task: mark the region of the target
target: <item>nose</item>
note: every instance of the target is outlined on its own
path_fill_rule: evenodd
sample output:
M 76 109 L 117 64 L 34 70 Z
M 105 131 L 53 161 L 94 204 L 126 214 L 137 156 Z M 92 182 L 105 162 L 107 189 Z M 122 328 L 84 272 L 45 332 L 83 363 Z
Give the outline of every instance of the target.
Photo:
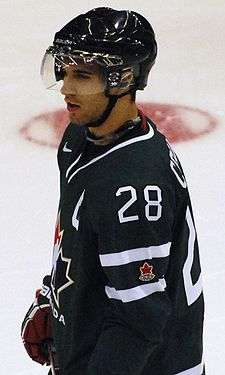
M 74 82 L 70 77 L 66 76 L 67 77 L 64 77 L 61 89 L 60 88 L 60 92 L 61 94 L 66 96 L 71 95 L 75 95 L 77 90 L 76 89 L 75 84 L 74 86 Z

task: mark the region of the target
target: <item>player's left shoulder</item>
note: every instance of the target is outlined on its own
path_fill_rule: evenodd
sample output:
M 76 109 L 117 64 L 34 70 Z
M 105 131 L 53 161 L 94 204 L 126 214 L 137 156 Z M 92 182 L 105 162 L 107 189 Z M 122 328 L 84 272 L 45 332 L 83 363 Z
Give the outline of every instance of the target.
M 130 135 L 129 139 L 122 140 L 120 144 L 114 147 L 111 158 L 108 159 L 108 163 L 111 163 L 114 173 L 113 177 L 117 180 L 117 174 L 122 175 L 126 180 L 126 177 L 142 180 L 145 176 L 148 180 L 150 175 L 154 179 L 169 178 L 170 160 L 169 149 L 166 138 L 158 131 L 156 126 L 151 119 L 146 118 L 145 129 L 141 128 L 135 133 Z
M 154 122 L 149 118 L 143 116 L 141 126 L 135 131 L 130 133 L 128 138 L 119 142 L 121 143 L 114 148 L 116 152 L 114 154 L 116 158 L 120 158 L 121 163 L 127 164 L 131 165 L 133 162 L 135 166 L 138 163 L 143 166 L 148 165 L 153 165 L 155 162 L 158 166 L 159 163 L 164 164 L 169 164 L 169 154 L 167 145 L 167 141 L 164 135 L 159 132 Z
M 176 152 L 173 147 L 165 136 L 159 131 L 154 123 L 148 118 L 149 125 L 153 128 L 154 134 L 151 140 L 147 143 L 143 144 L 142 154 L 145 155 L 145 160 L 149 160 L 150 164 L 153 168 L 158 170 L 157 176 L 161 174 L 162 178 L 166 178 L 171 180 L 173 185 L 175 185 L 183 190 L 187 188 L 187 184 L 184 172 L 181 164 Z

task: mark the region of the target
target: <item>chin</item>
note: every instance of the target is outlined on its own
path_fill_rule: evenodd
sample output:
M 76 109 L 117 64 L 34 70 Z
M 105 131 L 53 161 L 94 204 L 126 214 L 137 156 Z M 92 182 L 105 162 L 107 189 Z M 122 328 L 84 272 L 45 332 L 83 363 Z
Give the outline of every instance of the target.
M 83 122 L 76 118 L 77 117 L 72 114 L 69 114 L 69 116 L 70 122 L 74 124 L 75 125 L 79 126 L 83 126 L 84 124 Z

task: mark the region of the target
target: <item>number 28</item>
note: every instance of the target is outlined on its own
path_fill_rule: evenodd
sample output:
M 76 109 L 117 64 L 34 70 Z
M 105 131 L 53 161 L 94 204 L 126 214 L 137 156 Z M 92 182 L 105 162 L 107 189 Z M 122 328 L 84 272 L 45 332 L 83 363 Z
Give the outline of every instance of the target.
M 148 221 L 156 221 L 161 217 L 162 211 L 162 207 L 161 203 L 162 199 L 161 189 L 157 186 L 153 185 L 148 185 L 143 189 L 144 198 L 146 202 L 145 209 L 145 215 Z M 132 206 L 132 205 L 136 200 L 137 202 L 137 192 L 135 188 L 131 186 L 125 186 L 119 188 L 116 193 L 116 196 L 120 196 L 122 194 L 126 192 L 130 192 L 131 196 L 131 197 L 118 212 L 118 215 L 120 223 L 128 222 L 133 221 L 139 220 L 139 216 L 137 215 L 129 216 L 125 216 L 125 211 Z M 150 215 L 150 208 L 152 207 L 156 207 L 156 211 L 155 215 Z M 155 192 L 155 199 L 150 199 L 150 194 L 151 192 Z

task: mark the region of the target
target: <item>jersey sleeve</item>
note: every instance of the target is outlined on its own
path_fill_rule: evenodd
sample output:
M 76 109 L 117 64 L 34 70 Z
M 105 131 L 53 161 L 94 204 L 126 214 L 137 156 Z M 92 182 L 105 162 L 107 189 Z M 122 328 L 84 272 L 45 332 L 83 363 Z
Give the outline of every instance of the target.
M 131 184 L 118 183 L 114 186 L 108 186 L 101 194 L 101 198 L 96 209 L 99 215 L 95 225 L 98 236 L 99 259 L 106 278 L 105 292 L 109 303 L 109 308 L 107 313 L 103 330 L 89 364 L 89 375 L 110 375 L 114 374 L 121 375 L 141 375 L 147 361 L 161 342 L 164 328 L 171 314 L 171 302 L 167 292 L 167 284 L 166 275 L 170 259 L 170 250 L 173 234 L 173 229 L 175 218 L 176 200 L 172 181 L 164 177 L 158 180 L 151 178 L 147 180 L 143 178 L 139 180 L 131 179 Z

